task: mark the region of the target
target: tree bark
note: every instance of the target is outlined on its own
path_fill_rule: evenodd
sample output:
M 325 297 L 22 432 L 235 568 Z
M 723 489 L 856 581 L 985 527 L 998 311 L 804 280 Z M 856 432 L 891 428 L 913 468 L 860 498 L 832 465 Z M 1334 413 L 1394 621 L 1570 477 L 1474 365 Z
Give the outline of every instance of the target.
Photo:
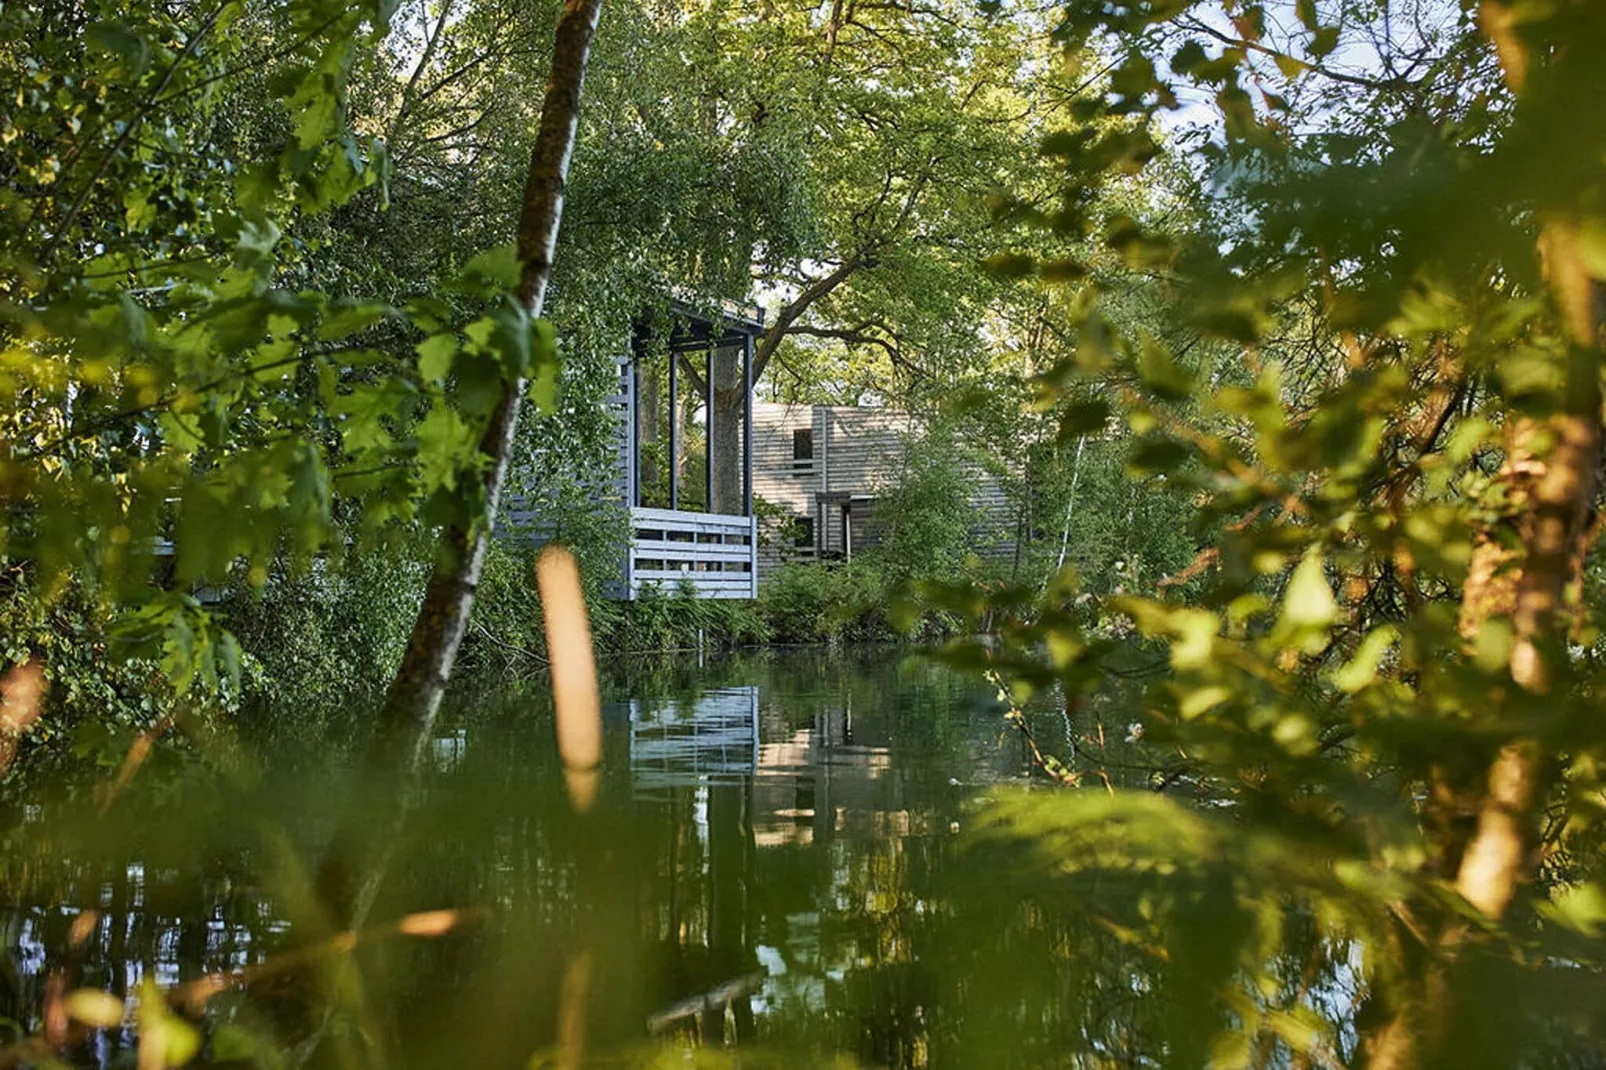
M 662 407 L 659 368 L 654 364 L 638 363 L 640 389 L 637 401 L 637 433 L 641 449 L 639 481 L 646 503 L 656 506 L 667 505 L 667 482 L 659 459 L 662 445 L 660 428 Z
M 1530 695 L 1545 695 L 1552 687 L 1556 659 L 1565 656 L 1565 632 L 1571 616 L 1567 596 L 1578 582 L 1591 533 L 1602 446 L 1602 398 L 1598 376 L 1603 329 L 1602 288 L 1580 255 L 1576 220 L 1554 215 L 1543 224 L 1538 242 L 1544 274 L 1566 343 L 1572 351 L 1561 411 L 1542 417 L 1513 417 L 1508 430 L 1506 458 L 1497 477 L 1506 494 L 1506 518 L 1498 529 L 1485 532 L 1475 548 L 1461 604 L 1459 631 L 1470 642 L 1496 618 L 1508 618 L 1514 635 L 1509 667 L 1513 684 Z M 1456 890 L 1487 919 L 1498 923 L 1533 872 L 1536 816 L 1547 786 L 1543 773 L 1547 757 L 1539 740 L 1516 734 L 1494 755 L 1481 788 L 1471 794 L 1475 824 L 1467 842 L 1450 857 Z M 1424 1064 L 1444 1038 L 1444 1027 L 1454 1014 L 1448 982 L 1450 966 L 1472 933 L 1465 921 L 1451 918 L 1438 931 L 1418 994 L 1404 999 L 1365 1046 L 1369 1070 L 1411 1070 Z M 1510 89 L 1520 95 L 1527 83 L 1529 58 L 1506 4 L 1487 0 L 1478 9 L 1483 29 L 1495 49 Z M 1502 533 L 1516 534 L 1515 550 Z
M 742 350 L 729 347 L 714 351 L 712 364 L 714 375 L 711 392 L 713 419 L 709 458 L 713 477 L 714 497 L 708 508 L 712 514 L 741 515 L 744 511 L 742 437 L 744 433 L 744 387 L 742 375 Z
M 506 384 L 478 448 L 486 459 L 486 516 L 452 525 L 443 535 L 430 579 L 400 666 L 388 689 L 365 760 L 361 785 L 327 851 L 316 877 L 316 888 L 330 930 L 341 931 L 361 926 L 370 910 L 412 800 L 426 747 L 470 614 L 510 456 L 526 380 Z M 542 311 L 563 208 L 565 181 L 575 139 L 586 62 L 600 12 L 601 0 L 567 0 L 557 28 L 552 64 L 523 197 L 516 238 L 521 274 L 515 294 L 533 318 Z
M 1510 665 L 1513 682 L 1531 695 L 1549 692 L 1553 674 L 1549 661 L 1564 649 L 1567 593 L 1581 571 L 1591 526 L 1601 450 L 1601 394 L 1598 368 L 1603 325 L 1600 286 L 1581 256 L 1577 222 L 1570 218 L 1552 218 L 1543 227 L 1539 241 L 1543 269 L 1568 347 L 1592 359 L 1569 361 L 1564 410 L 1540 419 L 1522 418 L 1514 424 L 1510 449 L 1501 474 L 1516 516 L 1524 556 L 1518 568 L 1498 572 L 1483 562 L 1504 559 L 1505 551 L 1488 540 L 1478 547 L 1464 598 L 1461 630 L 1474 635 L 1493 612 L 1509 612 L 1515 636 Z M 1456 878 L 1456 890 L 1488 917 L 1498 921 L 1530 871 L 1532 828 L 1540 792 L 1541 749 L 1535 741 L 1515 738 L 1501 750 L 1491 765 L 1475 831 L 1461 859 Z M 1494 45 L 1512 91 L 1520 94 L 1528 80 L 1527 51 L 1516 36 L 1506 4 L 1486 1 L 1479 9 L 1486 34 Z

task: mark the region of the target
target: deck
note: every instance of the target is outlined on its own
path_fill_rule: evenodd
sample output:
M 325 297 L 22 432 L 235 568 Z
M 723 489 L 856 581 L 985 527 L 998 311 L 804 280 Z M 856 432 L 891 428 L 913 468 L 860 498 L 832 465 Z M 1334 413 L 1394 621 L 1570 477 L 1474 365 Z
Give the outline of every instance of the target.
M 631 538 L 624 571 L 625 598 L 635 599 L 654 588 L 671 595 L 688 585 L 699 598 L 754 599 L 757 594 L 757 533 L 756 518 L 641 507 L 631 507 Z

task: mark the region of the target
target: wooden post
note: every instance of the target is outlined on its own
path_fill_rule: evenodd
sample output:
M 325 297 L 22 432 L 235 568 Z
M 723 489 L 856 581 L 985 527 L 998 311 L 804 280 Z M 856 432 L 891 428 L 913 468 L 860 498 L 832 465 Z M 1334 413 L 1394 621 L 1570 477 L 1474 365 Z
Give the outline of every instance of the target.
M 641 379 L 638 351 L 633 345 L 631 354 L 629 382 L 630 398 L 629 410 L 630 426 L 630 461 L 628 467 L 630 482 L 629 505 L 645 505 L 640 475 L 641 463 L 641 413 L 640 409 Z
M 753 414 L 753 373 L 754 341 L 751 334 L 744 334 L 743 375 L 744 394 L 743 403 L 743 500 L 744 516 L 754 516 L 753 491 L 753 461 L 754 439 Z
M 678 510 L 679 480 L 680 476 L 681 422 L 678 375 L 679 355 L 671 349 L 669 353 L 670 427 L 670 441 L 669 474 L 670 485 L 669 506 L 671 510 Z
M 715 389 L 713 389 L 713 356 L 716 350 L 711 339 L 708 343 L 708 359 L 703 367 L 707 385 L 703 391 L 706 396 L 702 407 L 708 417 L 703 424 L 703 480 L 708 488 L 708 497 L 703 506 L 703 513 L 713 513 L 713 410 L 715 410 Z

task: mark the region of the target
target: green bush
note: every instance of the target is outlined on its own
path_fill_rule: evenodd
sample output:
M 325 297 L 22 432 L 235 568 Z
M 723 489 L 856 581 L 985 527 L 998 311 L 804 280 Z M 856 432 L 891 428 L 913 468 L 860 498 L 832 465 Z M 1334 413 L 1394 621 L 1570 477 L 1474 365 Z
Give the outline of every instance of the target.
M 691 649 L 700 645 L 727 647 L 764 644 L 772 640 L 772 634 L 764 616 L 751 601 L 697 598 L 689 582 L 673 590 L 649 588 L 635 601 L 615 604 L 608 629 L 597 634 L 599 649 L 606 654 Z
M 225 592 L 217 611 L 224 624 L 238 637 L 248 664 L 244 699 L 248 715 L 323 712 L 363 705 L 377 699 L 389 682 L 410 634 L 427 575 L 427 564 L 417 546 L 400 546 L 372 552 L 354 550 L 338 559 L 320 560 L 304 571 L 280 570 L 258 589 L 242 582 Z
M 900 576 L 895 579 L 877 559 L 868 556 L 848 562 L 787 563 L 766 577 L 761 585 L 758 608 L 776 642 L 798 644 L 892 641 L 901 638 L 929 639 L 952 633 L 956 623 L 952 616 L 927 610 L 912 600 L 912 577 Z M 895 608 L 901 604 L 910 610 L 907 621 L 894 621 Z
M 880 490 L 874 512 L 876 525 L 880 530 L 879 544 L 869 551 L 882 573 L 899 582 L 934 576 L 952 577 L 972 553 L 971 530 L 982 516 L 972 503 L 977 487 L 977 476 L 963 461 L 967 452 L 950 429 L 938 428 L 920 436 L 910 436 L 904 443 L 902 462 L 891 484 Z
M 104 604 L 91 599 L 75 584 L 47 596 L 34 587 L 25 565 L 7 561 L 0 569 L 0 656 L 6 671 L 22 663 L 37 664 L 42 670 L 45 688 L 38 716 L 16 737 L 14 759 L 0 763 L 0 795 L 21 784 L 37 785 L 44 775 L 69 784 L 77 773 L 91 773 L 98 779 L 121 762 L 137 735 L 155 723 L 171 704 L 172 689 L 157 657 L 127 656 L 116 636 L 116 620 Z

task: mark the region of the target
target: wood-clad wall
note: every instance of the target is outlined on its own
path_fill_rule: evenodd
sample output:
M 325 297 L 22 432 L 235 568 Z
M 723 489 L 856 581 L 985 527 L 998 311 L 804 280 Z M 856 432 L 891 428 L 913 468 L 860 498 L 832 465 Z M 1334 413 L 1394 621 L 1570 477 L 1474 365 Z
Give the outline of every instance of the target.
M 812 517 L 815 526 L 813 551 L 800 550 L 776 524 L 768 525 L 768 543 L 760 549 L 761 573 L 786 561 L 814 553 L 841 554 L 843 547 L 842 503 L 819 506 L 820 493 L 877 496 L 898 478 L 906 437 L 919 431 L 920 424 L 910 413 L 883 408 L 756 403 L 754 407 L 754 495 L 796 517 Z M 977 551 L 992 557 L 1012 554 L 1013 510 L 1000 480 L 974 463 L 966 463 L 976 488 L 970 503 L 978 515 L 970 534 Z M 853 503 L 852 537 L 855 551 L 873 544 L 877 536 L 873 502 Z M 813 460 L 794 461 L 794 433 L 803 428 L 813 432 Z

